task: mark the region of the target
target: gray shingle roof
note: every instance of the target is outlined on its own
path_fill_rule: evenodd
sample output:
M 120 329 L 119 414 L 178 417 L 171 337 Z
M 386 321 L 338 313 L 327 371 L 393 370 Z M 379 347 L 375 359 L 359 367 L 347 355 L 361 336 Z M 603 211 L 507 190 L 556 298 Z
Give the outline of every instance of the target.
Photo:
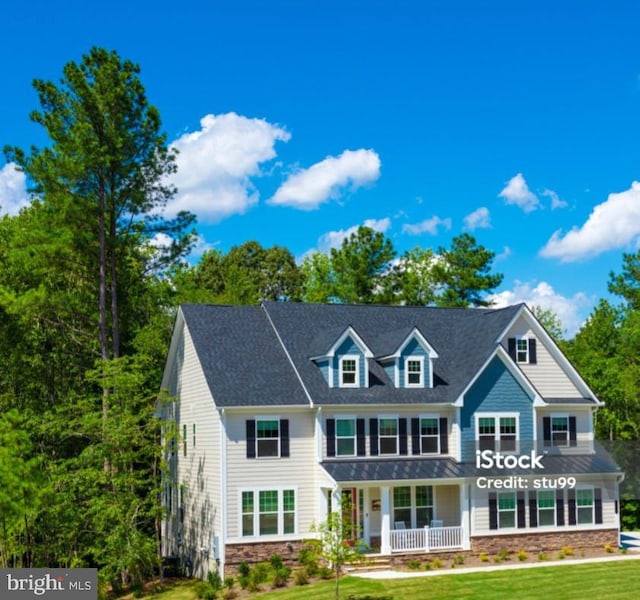
M 183 305 L 181 310 L 217 406 L 252 406 L 309 405 L 304 389 L 308 391 L 314 403 L 323 405 L 449 403 L 455 400 L 495 349 L 497 339 L 520 309 L 520 305 L 499 309 L 480 309 L 347 305 L 330 305 L 268 302 L 260 306 Z M 370 385 L 367 389 L 329 388 L 312 357 L 324 354 L 349 325 L 355 330 L 376 357 L 391 355 L 413 329 L 417 328 L 439 354 L 434 363 L 435 385 L 430 389 L 396 389 L 378 362 L 369 359 Z
M 463 477 L 463 466 L 448 458 L 444 459 L 402 459 L 392 460 L 386 459 L 362 460 L 324 462 L 320 464 L 330 476 L 337 482 L 378 481 L 409 480 L 417 480 Z

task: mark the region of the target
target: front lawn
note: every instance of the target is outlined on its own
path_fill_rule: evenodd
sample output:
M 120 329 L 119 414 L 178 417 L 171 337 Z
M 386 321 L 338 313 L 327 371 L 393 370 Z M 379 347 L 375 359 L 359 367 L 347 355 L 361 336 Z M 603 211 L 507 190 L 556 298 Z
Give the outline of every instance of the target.
M 583 600 L 587 598 L 607 598 L 607 600 L 640 597 L 640 563 L 634 559 L 611 562 L 511 570 L 501 570 L 478 573 L 441 576 L 428 576 L 405 579 L 373 580 L 349 576 L 340 580 L 340 598 L 347 600 L 349 596 L 368 595 L 372 598 L 391 598 L 399 600 L 429 598 L 446 598 L 484 600 L 497 600 L 506 599 L 532 600 L 547 598 Z M 256 594 L 252 596 L 259 600 L 334 600 L 334 582 L 329 581 L 321 583 Z M 194 600 L 196 596 L 194 592 L 181 584 L 180 587 L 147 597 L 162 600 Z

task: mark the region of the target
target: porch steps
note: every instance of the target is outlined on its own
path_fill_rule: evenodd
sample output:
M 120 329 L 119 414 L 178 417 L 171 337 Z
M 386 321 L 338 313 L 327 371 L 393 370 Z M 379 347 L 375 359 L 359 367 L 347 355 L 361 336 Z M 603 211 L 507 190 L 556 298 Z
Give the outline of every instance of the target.
M 344 566 L 343 569 L 345 573 L 349 574 L 371 572 L 390 570 L 392 568 L 390 558 L 386 556 L 367 555 L 362 562 Z

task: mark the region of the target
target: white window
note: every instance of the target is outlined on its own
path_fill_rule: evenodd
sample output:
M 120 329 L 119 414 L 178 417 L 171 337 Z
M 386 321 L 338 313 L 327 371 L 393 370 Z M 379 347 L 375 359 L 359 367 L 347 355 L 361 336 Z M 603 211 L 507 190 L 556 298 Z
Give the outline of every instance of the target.
M 403 527 L 406 529 L 417 528 L 422 528 L 431 524 L 434 512 L 433 493 L 433 486 L 418 485 L 420 486 L 402 486 L 393 488 L 393 514 L 394 528 L 397 529 Z
M 245 537 L 279 535 L 295 533 L 296 525 L 296 512 L 295 489 L 271 489 L 269 490 L 246 490 L 241 492 L 241 535 Z
M 551 490 L 537 491 L 537 498 L 538 526 L 556 526 L 556 504 L 555 491 Z
M 256 455 L 258 458 L 271 457 L 280 457 L 280 423 L 279 419 L 256 419 Z
M 505 452 L 513 452 L 517 450 L 519 417 L 517 413 L 506 413 L 498 415 L 476 414 L 476 438 L 480 450 L 488 449 Z
M 507 528 L 514 528 L 516 525 L 516 496 L 515 492 L 503 492 L 498 493 L 497 506 L 498 528 L 502 529 Z
M 576 524 L 594 524 L 594 493 L 592 488 L 578 488 L 576 491 Z
M 347 355 L 340 358 L 339 365 L 339 375 L 340 387 L 359 387 L 359 356 L 355 355 Z
M 569 446 L 569 420 L 568 416 L 551 416 L 551 438 L 553 446 Z
M 410 357 L 405 360 L 405 387 L 424 387 L 424 357 Z
M 336 419 L 336 456 L 356 456 L 356 422 L 355 418 L 343 418 L 341 419 Z
M 438 417 L 420 417 L 420 454 L 440 454 L 440 442 L 439 419 Z
M 529 363 L 529 343 L 528 339 L 524 338 L 517 338 L 516 341 L 516 359 L 518 363 Z
M 379 455 L 398 455 L 398 417 L 381 417 L 379 420 L 379 430 L 378 434 L 379 440 Z

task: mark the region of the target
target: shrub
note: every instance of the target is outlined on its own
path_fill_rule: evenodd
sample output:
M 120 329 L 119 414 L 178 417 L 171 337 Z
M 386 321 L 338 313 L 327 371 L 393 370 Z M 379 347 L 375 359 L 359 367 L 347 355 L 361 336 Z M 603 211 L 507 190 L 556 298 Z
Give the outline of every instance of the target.
M 286 585 L 291 573 L 291 568 L 284 566 L 274 570 L 272 577 L 272 588 L 278 588 L 286 586 Z
M 465 561 L 465 557 L 462 555 L 457 555 L 453 558 L 452 562 L 452 566 L 463 565 Z
M 333 578 L 334 574 L 331 568 L 324 566 L 323 566 L 319 568 L 318 573 L 319 577 L 326 580 L 331 579 Z
M 207 574 L 207 580 L 209 584 L 213 590 L 217 591 L 221 590 L 223 586 L 221 576 L 217 570 L 213 572 L 209 571 Z
M 238 570 L 239 575 L 246 577 L 248 576 L 251 569 L 251 568 L 247 561 L 242 561 L 238 566 L 237 570 Z
M 549 556 L 543 552 L 540 552 L 538 555 L 538 560 L 543 561 L 548 560 L 549 558 Z
M 296 586 L 307 585 L 309 581 L 308 575 L 306 569 L 299 569 L 294 572 L 294 582 Z
M 561 560 L 565 558 L 565 555 L 563 551 L 559 551 L 557 555 L 557 559 Z
M 431 560 L 429 564 L 431 569 L 437 569 L 441 568 L 443 563 L 442 563 L 441 559 L 440 559 L 436 557 Z
M 198 598 L 204 598 L 205 593 L 210 589 L 208 582 L 202 581 L 198 581 L 194 586 L 194 590 L 197 595 Z
M 523 550 L 522 550 L 518 552 L 517 555 L 518 560 L 523 561 L 527 560 L 528 556 L 528 554 Z
M 562 549 L 562 552 L 567 556 L 573 556 L 574 554 L 574 550 L 572 547 L 568 546 L 564 546 Z
M 279 555 L 274 553 L 270 556 L 269 561 L 270 564 L 273 569 L 277 571 L 277 570 L 282 568 L 284 566 L 283 563 L 282 557 Z
M 238 595 L 236 591 L 232 589 L 226 589 L 225 591 L 224 589 L 222 596 L 223 600 L 234 600 L 236 599 Z
M 509 560 L 509 556 L 510 552 L 509 551 L 505 549 L 501 549 L 498 554 L 499 558 L 504 561 Z
M 605 544 L 604 546 L 604 550 L 609 553 L 612 553 L 614 550 L 613 546 L 610 544 Z
M 407 568 L 415 570 L 420 569 L 422 564 L 420 560 L 418 559 L 409 559 L 406 564 Z
M 489 560 L 489 556 L 487 552 L 480 552 L 479 557 L 479 559 L 483 562 L 488 562 Z
M 307 543 L 300 552 L 298 556 L 298 560 L 303 567 L 304 565 L 307 577 L 314 577 L 318 574 L 320 562 L 319 557 L 319 548 L 315 541 Z

